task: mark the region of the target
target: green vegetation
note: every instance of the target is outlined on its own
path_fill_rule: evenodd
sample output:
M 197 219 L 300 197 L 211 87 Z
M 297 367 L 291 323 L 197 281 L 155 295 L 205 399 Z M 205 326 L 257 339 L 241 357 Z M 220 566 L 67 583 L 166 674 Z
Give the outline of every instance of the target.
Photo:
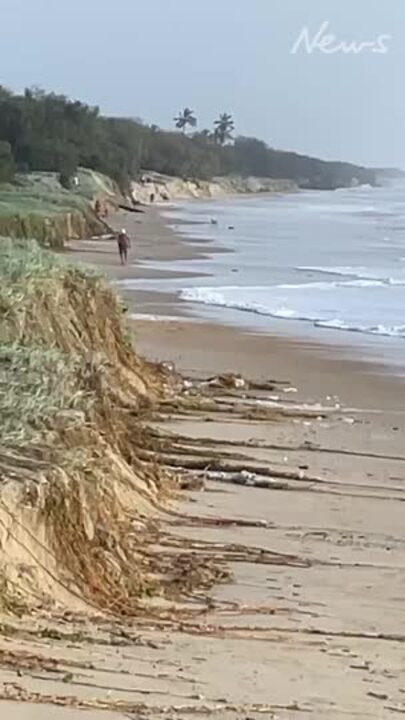
M 3 529 L 0 547 L 0 610 L 14 613 L 52 606 L 71 608 L 72 596 L 92 606 L 93 610 L 128 616 L 142 612 L 142 599 L 152 594 L 171 603 L 228 576 L 206 553 L 199 557 L 188 549 L 173 555 L 156 551 L 161 545 L 159 524 L 148 520 L 149 514 L 159 518 L 159 507 L 179 485 L 177 476 L 157 462 L 150 448 L 159 447 L 148 425 L 163 399 L 173 399 L 173 390 L 182 386 L 177 376 L 137 356 L 123 322 L 123 307 L 117 295 L 99 274 L 67 263 L 62 257 L 41 248 L 34 242 L 0 238 L 0 474 L 1 478 L 0 521 Z M 161 617 L 160 600 L 155 615 Z
M 80 238 L 105 232 L 105 225 L 95 216 L 90 202 L 98 192 L 112 195 L 118 191 L 110 179 L 87 170 L 79 170 L 80 192 L 67 191 L 62 187 L 57 173 L 33 173 L 17 174 L 14 178 L 14 182 L 2 185 L 0 189 L 0 235 L 15 238 L 35 238 L 44 245 L 62 248 L 65 240 L 74 237 Z
M 7 142 L 0 141 L 0 183 L 8 182 L 12 180 L 14 176 L 15 169 L 14 160 L 12 153 L 10 144 Z
M 67 339 L 72 333 L 73 318 L 56 303 L 50 302 L 57 292 L 61 305 L 66 302 L 66 295 L 72 294 L 68 302 L 74 303 L 73 289 L 81 293 L 83 284 L 91 297 L 99 286 L 103 290 L 104 281 L 95 272 L 72 267 L 61 257 L 42 249 L 34 240 L 23 241 L 0 237 L 0 447 L 18 448 L 30 443 L 40 448 L 58 416 L 65 427 L 83 421 L 83 412 L 91 410 L 94 393 L 80 389 L 80 347 L 69 346 Z M 113 309 L 117 311 L 119 302 L 111 298 Z
M 191 108 L 185 108 L 175 119 L 176 127 L 183 132 L 164 131 L 153 125 L 149 126 L 138 120 L 102 116 L 98 109 L 53 93 L 46 93 L 37 89 L 28 89 L 20 96 L 0 87 L 0 182 L 11 179 L 15 168 L 18 172 L 45 171 L 57 173 L 64 187 L 69 188 L 79 165 L 112 177 L 122 190 L 127 190 L 131 180 L 137 178 L 141 170 L 149 170 L 185 178 L 210 179 L 218 175 L 256 175 L 264 177 L 292 179 L 301 187 L 332 188 L 358 183 L 375 183 L 375 172 L 348 163 L 328 162 L 294 153 L 275 150 L 256 138 L 238 137 L 231 143 L 235 123 L 229 113 L 222 113 L 214 125 L 214 131 L 204 130 L 187 135 L 186 128 L 195 128 L 196 118 Z
M 0 446 L 16 449 L 28 443 L 39 443 L 46 429 L 58 413 L 64 412 L 67 420 L 69 411 L 76 412 L 85 404 L 83 394 L 74 393 L 75 359 L 64 354 L 57 346 L 43 346 L 39 333 L 36 343 L 26 336 L 24 322 L 29 303 L 34 301 L 40 289 L 43 295 L 47 295 L 62 282 L 67 270 L 65 264 L 56 256 L 42 251 L 35 241 L 22 242 L 0 237 L 0 311 L 1 315 L 0 334 Z
M 57 350 L 43 350 L 36 348 L 23 348 L 10 345 L 0 347 L 0 411 L 2 420 L 0 427 L 0 444 L 12 443 L 14 447 L 24 441 L 35 441 L 40 435 L 45 423 L 50 422 L 59 411 L 74 407 L 80 410 L 79 401 L 84 401 L 81 394 L 72 402 L 73 387 L 71 381 L 73 373 L 65 357 Z
M 176 128 L 182 130 L 183 133 L 185 133 L 188 126 L 192 127 L 196 127 L 197 123 L 197 119 L 194 115 L 193 111 L 186 107 L 183 111 L 178 114 L 174 119 Z
M 80 385 L 85 379 L 82 374 L 86 360 L 85 354 L 92 350 L 99 354 L 98 365 L 100 370 L 110 349 L 106 343 L 102 326 L 114 319 L 116 326 L 110 330 L 116 333 L 124 365 L 131 354 L 130 346 L 120 325 L 120 301 L 96 272 L 69 265 L 63 258 L 40 247 L 34 239 L 26 241 L 0 237 L 0 447 L 6 443 L 13 447 L 25 442 L 38 443 L 46 434 L 56 416 L 63 412 L 63 425 L 82 420 L 81 410 L 90 411 L 95 390 L 80 391 Z M 93 326 L 87 327 L 86 314 L 76 311 L 82 302 L 87 306 L 87 316 L 96 314 L 95 299 L 98 295 L 103 300 L 97 309 L 105 311 Z M 52 302 L 57 294 L 58 302 Z
M 232 140 L 232 132 L 234 131 L 235 127 L 233 120 L 231 115 L 227 113 L 222 113 L 219 118 L 219 119 L 215 121 L 214 139 L 222 145 L 223 145 L 228 141 Z
M 139 409 L 143 407 L 150 371 L 142 366 L 125 337 L 121 321 L 121 306 L 115 294 L 98 275 L 70 266 L 57 256 L 42 249 L 34 242 L 11 241 L 3 238 L 0 242 L 0 469 L 2 480 L 2 512 L 9 512 L 9 502 L 13 503 L 11 513 L 18 526 L 36 529 L 29 537 L 34 539 L 41 526 L 49 555 L 60 578 L 96 606 L 123 612 L 135 608 L 139 597 L 153 587 L 140 558 L 134 563 L 135 549 L 130 537 L 131 519 L 122 498 L 130 502 L 133 518 L 139 502 L 138 485 L 142 486 L 143 495 L 157 495 L 158 470 L 153 484 L 146 471 L 135 465 L 136 440 L 140 442 L 141 428 L 135 433 Z M 38 548 L 34 540 L 26 556 L 30 558 L 30 586 L 36 582 L 36 592 L 27 596 L 22 580 L 21 596 L 30 600 L 41 595 L 44 566 L 37 562 Z M 0 606 L 10 609 L 7 579 L 0 573 Z M 8 572 L 14 560 L 13 549 L 1 546 L 0 568 L 6 567 Z M 105 539 L 114 536 L 114 546 L 106 546 Z M 47 575 L 48 600 L 50 579 Z

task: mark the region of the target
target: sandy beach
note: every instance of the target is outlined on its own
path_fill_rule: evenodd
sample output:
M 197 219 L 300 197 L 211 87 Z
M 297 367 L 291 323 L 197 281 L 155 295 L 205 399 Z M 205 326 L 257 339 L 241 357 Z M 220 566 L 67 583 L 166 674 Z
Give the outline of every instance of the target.
M 405 430 L 402 381 L 346 349 L 215 325 L 195 317 L 171 293 L 124 291 L 137 351 L 151 360 L 171 361 L 186 378 L 204 391 L 207 402 L 191 412 L 176 406 L 156 423 L 156 430 L 174 444 L 165 457 L 190 479 L 204 478 L 204 490 L 189 490 L 167 523 L 176 534 L 179 549 L 185 543 L 190 553 L 203 548 L 232 572 L 232 579 L 215 585 L 214 590 L 195 599 L 182 613 L 153 622 L 142 617 L 123 622 L 44 614 L 32 622 L 13 620 L 0 638 L 0 652 L 10 663 L 1 665 L 0 680 L 11 685 L 17 681 L 24 703 L 0 703 L 5 717 L 23 720 L 46 716 L 51 720 L 161 717 L 185 719 L 201 715 L 226 720 L 266 717 L 293 720 L 357 718 L 361 720 L 396 717 L 405 711 L 405 637 L 402 626 L 405 567 L 405 502 L 403 434 Z M 130 265 L 121 269 L 113 240 L 71 243 L 70 258 L 99 267 L 112 279 L 158 277 L 171 272 L 170 260 L 195 258 L 210 251 L 206 243 L 190 243 L 176 235 L 152 208 L 142 215 L 120 214 L 113 224 L 127 227 L 133 239 Z M 147 270 L 149 260 L 168 260 L 167 271 Z M 13 653 L 27 657 L 26 667 L 16 675 Z M 231 376 L 209 383 L 226 372 Z
M 202 320 L 190 308 L 189 304 L 178 299 L 174 293 L 137 289 L 128 290 L 122 285 L 118 290 L 128 305 L 128 315 L 137 318 L 133 321 L 137 350 L 151 359 L 175 362 L 179 369 L 187 372 L 198 371 L 216 372 L 233 371 L 254 377 L 273 376 L 279 378 L 286 378 L 296 384 L 303 397 L 321 402 L 327 397 L 337 395 L 345 404 L 358 403 L 361 407 L 402 411 L 403 405 L 398 388 L 403 388 L 403 382 L 389 373 L 386 368 L 376 363 L 366 362 L 356 347 L 326 343 L 259 332 L 251 332 Z M 207 242 L 189 241 L 180 236 L 163 220 L 159 208 L 146 208 L 145 214 L 121 213 L 111 220 L 116 227 L 125 226 L 132 237 L 132 251 L 128 266 L 120 267 L 114 241 L 88 241 L 72 242 L 69 251 L 73 258 L 102 270 L 112 280 L 184 278 L 195 276 L 195 272 L 179 272 L 171 268 L 171 262 L 199 259 L 224 250 Z M 164 270 L 151 269 L 147 263 L 156 261 L 168 263 Z

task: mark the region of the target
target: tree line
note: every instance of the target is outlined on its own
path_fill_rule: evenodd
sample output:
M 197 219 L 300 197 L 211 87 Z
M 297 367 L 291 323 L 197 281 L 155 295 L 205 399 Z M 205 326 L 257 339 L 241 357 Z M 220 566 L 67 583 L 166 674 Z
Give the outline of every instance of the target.
M 20 95 L 0 86 L 0 182 L 11 181 L 15 172 L 40 171 L 53 171 L 59 173 L 63 185 L 68 186 L 79 165 L 110 175 L 125 191 L 132 179 L 136 179 L 143 169 L 190 179 L 210 179 L 216 176 L 233 174 L 293 179 L 302 187 L 329 188 L 350 185 L 352 181 L 374 183 L 374 175 L 372 171 L 348 163 L 328 162 L 295 153 L 275 150 L 259 139 L 234 135 L 235 125 L 231 114 L 223 112 L 213 124 L 213 130 L 196 130 L 197 120 L 192 110 L 187 107 L 174 118 L 175 131 L 162 130 L 157 125 L 148 125 L 137 119 L 102 116 L 98 108 L 54 93 L 47 93 L 40 89 L 30 88 Z

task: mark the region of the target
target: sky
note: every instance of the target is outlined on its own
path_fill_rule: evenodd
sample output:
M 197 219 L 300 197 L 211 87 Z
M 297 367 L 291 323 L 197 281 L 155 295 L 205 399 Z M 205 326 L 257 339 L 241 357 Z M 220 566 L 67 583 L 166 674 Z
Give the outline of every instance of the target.
M 16 91 L 35 85 L 99 106 L 103 113 L 133 117 L 164 127 L 173 127 L 173 116 L 186 105 L 195 111 L 200 128 L 210 127 L 220 112 L 232 112 L 238 134 L 258 136 L 271 146 L 330 159 L 346 160 L 372 166 L 405 167 L 405 0 L 0 0 L 0 83 Z M 343 52 L 354 41 L 357 52 Z M 387 52 L 375 52 L 382 44 Z

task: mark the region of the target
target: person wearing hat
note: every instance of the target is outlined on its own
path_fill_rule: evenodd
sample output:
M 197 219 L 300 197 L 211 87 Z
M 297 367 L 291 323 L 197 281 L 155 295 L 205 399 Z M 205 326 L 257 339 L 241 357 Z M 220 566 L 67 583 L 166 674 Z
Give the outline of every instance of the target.
M 120 256 L 121 264 L 123 265 L 127 264 L 128 254 L 128 250 L 130 247 L 130 239 L 124 227 L 118 235 L 117 239 L 119 255 Z

